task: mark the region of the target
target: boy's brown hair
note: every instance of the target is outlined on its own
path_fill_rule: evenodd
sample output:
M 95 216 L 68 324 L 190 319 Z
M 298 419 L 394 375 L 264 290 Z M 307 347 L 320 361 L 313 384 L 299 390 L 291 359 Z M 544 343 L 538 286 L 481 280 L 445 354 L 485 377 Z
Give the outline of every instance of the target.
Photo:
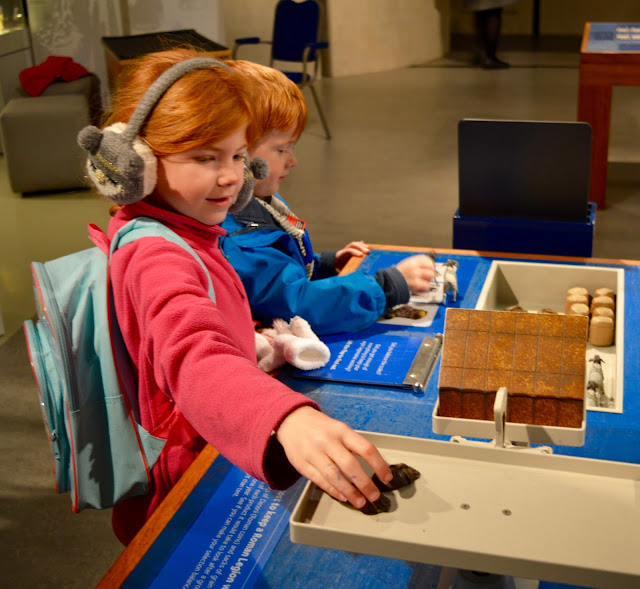
M 298 86 L 284 74 L 276 69 L 252 62 L 243 60 L 230 60 L 225 62 L 235 71 L 244 75 L 250 80 L 253 107 L 258 136 L 259 139 L 271 130 L 285 132 L 293 128 L 295 140 L 299 139 L 307 123 L 308 117 L 308 110 L 302 93 Z

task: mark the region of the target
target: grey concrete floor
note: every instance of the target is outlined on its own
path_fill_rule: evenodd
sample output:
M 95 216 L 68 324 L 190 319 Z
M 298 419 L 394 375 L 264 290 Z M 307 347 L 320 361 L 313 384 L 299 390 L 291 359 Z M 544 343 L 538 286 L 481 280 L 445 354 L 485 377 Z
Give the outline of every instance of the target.
M 567 121 L 576 119 L 578 73 L 576 56 L 546 51 L 542 53 L 506 52 L 501 56 L 519 66 L 506 71 L 486 71 L 469 67 L 463 53 L 434 64 L 381 73 L 325 80 L 318 86 L 334 138 L 327 142 L 309 94 L 310 122 L 296 149 L 300 163 L 283 186 L 282 193 L 299 217 L 307 221 L 316 250 L 335 249 L 354 239 L 397 245 L 451 247 L 452 217 L 458 202 L 457 122 L 464 117 Z M 88 221 L 106 227 L 108 206 L 89 191 L 23 197 L 10 191 L 4 158 L 0 157 L 0 302 L 6 335 L 0 338 L 0 438 L 3 450 L 0 454 L 0 576 L 4 587 L 89 587 L 95 585 L 122 550 L 110 531 L 109 512 L 88 511 L 72 515 L 69 498 L 54 494 L 48 448 L 20 330 L 21 322 L 35 313 L 28 266 L 30 260 L 45 260 L 90 246 L 85 229 Z M 640 259 L 638 232 L 640 207 L 640 87 L 614 89 L 607 209 L 597 212 L 594 257 Z

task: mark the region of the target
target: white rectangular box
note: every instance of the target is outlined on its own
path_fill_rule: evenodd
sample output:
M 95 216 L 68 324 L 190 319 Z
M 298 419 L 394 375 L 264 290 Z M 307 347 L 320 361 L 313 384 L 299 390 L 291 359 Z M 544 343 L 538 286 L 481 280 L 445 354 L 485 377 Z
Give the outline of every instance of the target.
M 577 286 L 585 287 L 592 295 L 599 288 L 611 288 L 616 295 L 615 326 L 615 338 L 613 347 L 596 347 L 587 343 L 586 381 L 592 364 L 588 361 L 597 354 L 604 360 L 603 368 L 605 393 L 610 399 L 607 407 L 597 406 L 588 394 L 585 399 L 588 410 L 615 412 L 621 413 L 623 409 L 624 323 L 624 269 L 595 266 L 503 261 L 493 261 L 491 265 L 475 307 L 479 310 L 490 310 L 503 311 L 509 306 L 518 305 L 531 312 L 537 312 L 546 307 L 563 314 L 567 290 Z
M 404 462 L 423 473 L 412 485 L 391 494 L 391 512 L 368 516 L 340 504 L 313 484 L 307 484 L 290 517 L 290 534 L 293 542 L 412 561 L 592 587 L 640 588 L 640 510 L 637 503 L 640 490 L 640 465 L 555 455 L 536 454 L 504 449 L 364 432 L 389 463 Z

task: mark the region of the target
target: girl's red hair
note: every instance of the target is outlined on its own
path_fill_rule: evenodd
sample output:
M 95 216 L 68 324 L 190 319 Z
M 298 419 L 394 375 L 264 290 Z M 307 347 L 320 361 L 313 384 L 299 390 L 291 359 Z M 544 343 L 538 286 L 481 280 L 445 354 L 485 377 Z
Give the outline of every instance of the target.
M 143 125 L 139 135 L 158 156 L 166 155 L 210 146 L 229 135 L 243 125 L 248 124 L 247 140 L 250 144 L 258 137 L 254 119 L 250 91 L 246 77 L 224 67 L 213 66 L 209 68 L 193 70 L 175 82 L 160 99 Z M 161 74 L 175 64 L 190 58 L 210 56 L 205 52 L 180 48 L 145 55 L 126 70 L 120 82 L 105 123 L 127 122 L 147 90 Z

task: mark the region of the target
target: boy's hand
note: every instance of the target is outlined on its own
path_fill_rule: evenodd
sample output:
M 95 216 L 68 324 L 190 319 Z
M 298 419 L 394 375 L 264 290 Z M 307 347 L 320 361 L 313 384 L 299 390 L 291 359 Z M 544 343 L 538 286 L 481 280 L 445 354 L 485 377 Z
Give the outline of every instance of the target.
M 344 423 L 331 418 L 311 407 L 305 406 L 297 409 L 286 417 L 276 432 L 277 438 L 283 447 L 290 462 L 297 471 L 339 501 L 348 501 L 357 508 L 361 508 L 365 502 L 363 494 L 371 501 L 376 501 L 380 497 L 380 492 L 366 473 L 356 456 L 362 457 L 371 467 L 381 480 L 388 482 L 393 477 L 389 467 L 374 445 Z
M 356 241 L 350 243 L 336 253 L 335 262 L 335 268 L 336 272 L 341 271 L 352 256 L 361 257 L 369 253 L 370 249 L 366 243 L 362 241 Z
M 416 293 L 425 292 L 430 290 L 430 283 L 435 275 L 435 266 L 431 257 L 423 254 L 419 254 L 404 259 L 395 266 L 402 273 L 408 284 L 411 293 Z

